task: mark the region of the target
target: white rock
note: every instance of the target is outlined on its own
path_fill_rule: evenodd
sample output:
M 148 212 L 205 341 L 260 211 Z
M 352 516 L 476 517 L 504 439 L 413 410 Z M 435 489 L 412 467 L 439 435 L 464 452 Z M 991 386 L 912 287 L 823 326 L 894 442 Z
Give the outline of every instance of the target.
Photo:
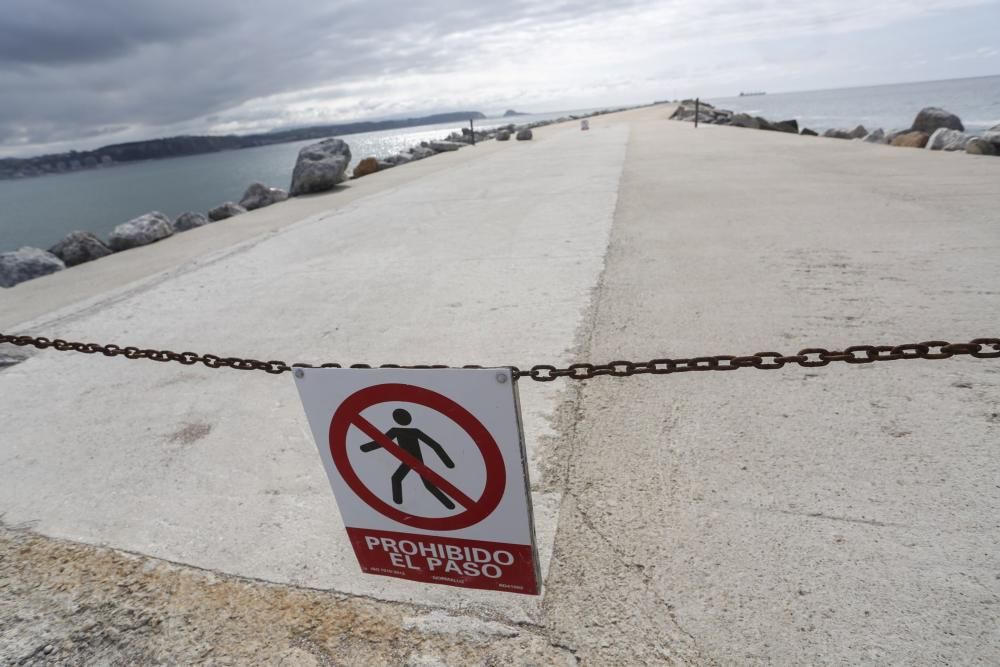
M 300 150 L 293 172 L 289 195 L 293 196 L 328 191 L 346 179 L 346 171 L 351 159 L 350 147 L 343 141 L 334 137 L 318 143 L 307 146 Z
M 210 220 L 202 213 L 188 211 L 181 214 L 173 221 L 173 225 L 175 232 L 181 232 L 196 228 L 210 223 Z
M 453 141 L 429 141 L 429 147 L 436 152 L 446 152 L 455 151 L 464 146 L 465 144 Z
M 153 211 L 116 226 L 109 238 L 109 247 L 116 252 L 152 243 L 172 235 L 174 231 L 171 221 L 164 214 L 157 211 Z
M 215 207 L 208 211 L 208 219 L 212 221 L 217 221 L 229 218 L 247 212 L 247 209 L 231 201 L 227 201 L 220 205 Z
M 47 251 L 31 247 L 23 247 L 16 251 L 0 253 L 0 287 L 8 288 L 28 280 L 46 275 L 67 268 L 62 260 Z
M 964 150 L 967 143 L 972 137 L 956 130 L 941 127 L 933 132 L 928 141 L 925 148 L 929 150 L 936 150 L 953 151 Z
M 426 146 L 415 146 L 408 151 L 412 160 L 420 160 L 435 155 L 435 151 Z
M 260 182 L 254 182 L 248 187 L 238 204 L 247 210 L 253 210 L 287 200 L 288 196 L 288 192 L 279 188 L 270 187 Z

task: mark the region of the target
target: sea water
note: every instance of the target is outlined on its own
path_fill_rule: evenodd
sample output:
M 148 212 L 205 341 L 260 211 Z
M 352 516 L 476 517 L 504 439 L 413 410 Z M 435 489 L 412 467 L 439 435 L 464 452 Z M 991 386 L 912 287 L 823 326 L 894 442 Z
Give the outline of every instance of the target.
M 795 119 L 799 126 L 821 131 L 832 128 L 852 129 L 860 124 L 871 130 L 881 128 L 886 131 L 909 128 L 920 109 L 930 106 L 940 107 L 960 116 L 967 132 L 978 133 L 1000 123 L 1000 76 L 983 77 L 839 89 L 708 99 L 716 107 L 759 116 L 775 121 Z
M 186 211 L 204 212 L 226 201 L 239 201 L 250 182 L 260 181 L 268 185 L 288 189 L 299 149 L 320 140 L 310 140 L 206 154 L 130 163 L 69 173 L 12 180 L 0 180 L 0 252 L 31 246 L 47 249 L 73 230 L 91 231 L 105 240 L 116 225 L 153 210 L 161 211 L 172 218 Z M 339 136 L 351 147 L 352 159 L 348 172 L 362 159 L 369 156 L 386 157 L 428 140 L 438 140 L 469 125 L 467 121 Z M 484 130 L 511 123 L 522 124 L 593 112 L 589 109 L 476 120 L 475 129 Z

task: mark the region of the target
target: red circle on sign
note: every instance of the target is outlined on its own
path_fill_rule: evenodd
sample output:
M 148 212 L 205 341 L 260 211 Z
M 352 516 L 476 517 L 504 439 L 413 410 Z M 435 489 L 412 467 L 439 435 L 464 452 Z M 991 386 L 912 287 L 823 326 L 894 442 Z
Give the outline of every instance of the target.
M 470 412 L 454 401 L 436 392 L 417 386 L 395 383 L 366 387 L 349 396 L 338 408 L 332 418 L 329 431 L 330 452 L 334 463 L 347 485 L 366 503 L 382 514 L 398 522 L 421 529 L 446 531 L 464 528 L 480 522 L 496 509 L 504 493 L 506 482 L 506 472 L 503 457 L 496 442 L 487 429 Z M 347 449 L 347 436 L 350 428 L 365 409 L 383 402 L 405 402 L 421 405 L 436 411 L 452 420 L 470 436 L 483 457 L 486 469 L 486 482 L 482 495 L 462 512 L 446 517 L 427 517 L 410 514 L 383 501 L 364 484 L 351 465 Z

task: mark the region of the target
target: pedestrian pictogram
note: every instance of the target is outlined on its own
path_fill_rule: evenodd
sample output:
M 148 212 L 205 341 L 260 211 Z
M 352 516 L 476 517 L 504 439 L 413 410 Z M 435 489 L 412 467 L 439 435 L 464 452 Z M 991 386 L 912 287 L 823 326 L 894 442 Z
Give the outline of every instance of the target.
M 538 594 L 539 580 L 526 463 L 516 388 L 510 369 L 309 369 L 296 376 L 296 383 L 352 545 L 364 572 L 433 583 L 532 594 Z
M 393 418 L 400 427 L 395 427 L 383 434 L 389 441 L 395 441 L 403 451 L 422 463 L 421 443 L 427 444 L 449 469 L 456 466 L 442 446 L 417 428 L 404 428 L 412 422 L 410 412 L 400 408 L 393 411 Z M 402 461 L 391 477 L 393 500 L 396 504 L 403 504 L 402 481 L 412 469 L 408 463 Z M 454 509 L 455 505 L 445 494 L 428 479 L 424 478 L 424 485 L 447 509 Z M 383 446 L 381 438 L 362 445 L 360 449 L 364 452 L 373 451 Z M 453 492 L 457 497 L 461 492 Z

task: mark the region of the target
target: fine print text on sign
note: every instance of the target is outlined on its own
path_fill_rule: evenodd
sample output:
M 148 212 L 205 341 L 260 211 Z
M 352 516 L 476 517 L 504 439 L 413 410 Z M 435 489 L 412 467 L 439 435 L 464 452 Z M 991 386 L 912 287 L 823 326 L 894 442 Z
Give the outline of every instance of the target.
M 364 572 L 423 582 L 538 595 L 540 583 L 527 468 L 516 385 L 509 369 L 366 369 L 304 368 L 296 376 L 296 384 L 352 546 Z

